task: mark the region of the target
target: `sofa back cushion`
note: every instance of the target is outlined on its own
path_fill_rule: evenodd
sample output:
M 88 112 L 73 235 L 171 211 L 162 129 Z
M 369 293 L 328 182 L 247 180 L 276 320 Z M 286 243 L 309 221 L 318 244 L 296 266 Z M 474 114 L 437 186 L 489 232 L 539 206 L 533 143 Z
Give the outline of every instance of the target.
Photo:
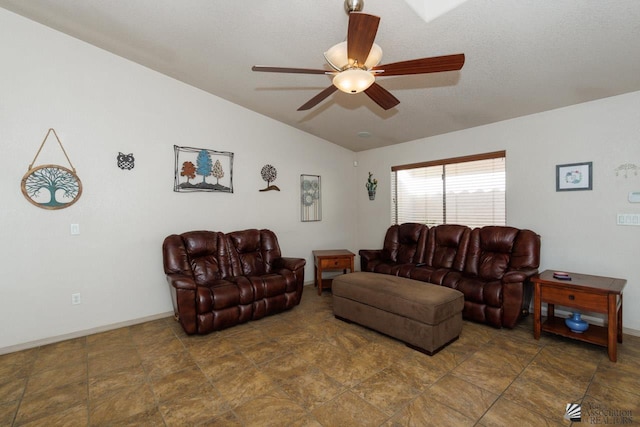
M 387 231 L 384 242 L 382 257 L 385 261 L 389 261 L 400 264 L 423 262 L 424 258 L 427 234 L 428 234 L 428 228 L 425 224 L 411 223 L 405 223 L 398 225 L 392 225 Z
M 465 272 L 469 274 L 476 275 L 485 280 L 500 280 L 509 269 L 515 240 L 519 232 L 517 228 L 505 226 L 487 226 L 485 227 L 473 229 L 470 236 L 469 247 L 465 264 Z
M 540 247 L 541 245 L 540 236 L 536 233 L 530 230 L 523 229 L 519 231 L 518 235 L 515 241 L 511 257 L 511 269 L 537 269 L 540 264 Z
M 229 247 L 231 264 L 234 276 L 257 276 L 271 273 L 274 260 L 281 257 L 281 251 L 276 236 L 272 231 L 264 229 L 262 230 L 250 229 L 247 230 L 231 232 L 226 235 Z
M 163 245 L 163 255 L 165 274 L 181 273 L 193 277 L 198 286 L 209 286 L 215 281 L 227 276 L 229 272 L 229 264 L 224 262 L 228 257 L 223 233 L 208 231 L 194 231 L 176 235 L 171 235 L 166 238 Z
M 469 244 L 471 230 L 469 227 L 461 225 L 446 224 L 433 227 L 429 230 L 425 259 L 425 263 L 429 266 L 435 268 L 446 268 L 458 271 L 462 271 L 464 267 L 464 263 Z

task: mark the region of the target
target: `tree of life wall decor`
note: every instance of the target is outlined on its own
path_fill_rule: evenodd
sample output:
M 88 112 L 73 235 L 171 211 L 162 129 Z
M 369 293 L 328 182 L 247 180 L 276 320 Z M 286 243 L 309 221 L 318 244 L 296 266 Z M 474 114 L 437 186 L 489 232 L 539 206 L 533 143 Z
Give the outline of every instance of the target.
M 78 200 L 82 193 L 82 184 L 63 146 L 54 129 L 50 128 L 46 135 L 26 173 L 21 180 L 21 189 L 23 194 L 28 201 L 34 205 L 43 209 L 54 210 L 66 208 L 72 205 Z M 59 165 L 49 164 L 38 166 L 34 168 L 33 166 L 47 139 L 52 132 L 64 154 L 71 169 Z
M 174 192 L 192 192 L 196 191 L 219 192 L 233 193 L 233 153 L 197 148 L 174 146 L 175 158 L 174 187 Z

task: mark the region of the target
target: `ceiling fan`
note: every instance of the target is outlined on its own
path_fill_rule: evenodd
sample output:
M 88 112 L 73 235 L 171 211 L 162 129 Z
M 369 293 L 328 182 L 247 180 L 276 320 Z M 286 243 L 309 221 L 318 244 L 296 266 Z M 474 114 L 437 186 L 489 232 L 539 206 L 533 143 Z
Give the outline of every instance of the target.
M 318 104 L 337 90 L 352 94 L 363 92 L 382 108 L 386 110 L 393 108 L 401 102 L 388 91 L 375 82 L 376 77 L 409 75 L 459 70 L 463 67 L 465 59 L 464 54 L 458 54 L 434 57 L 424 58 L 379 65 L 382 55 L 382 50 L 374 41 L 378 29 L 380 17 L 362 13 L 363 0 L 345 0 L 345 8 L 349 15 L 347 40 L 331 47 L 324 55 L 327 62 L 333 70 L 258 66 L 253 66 L 252 71 L 265 72 L 334 75 L 332 85 L 322 91 L 300 107 L 298 111 L 309 110 Z

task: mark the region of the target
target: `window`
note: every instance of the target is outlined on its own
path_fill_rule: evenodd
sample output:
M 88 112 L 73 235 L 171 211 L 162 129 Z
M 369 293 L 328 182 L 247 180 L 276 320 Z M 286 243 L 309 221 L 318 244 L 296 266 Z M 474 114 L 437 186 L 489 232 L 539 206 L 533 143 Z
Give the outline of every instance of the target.
M 432 226 L 442 224 L 459 224 L 475 227 L 506 224 L 506 196 L 505 151 L 392 167 L 391 178 L 392 203 L 391 210 L 392 224 L 401 224 L 407 222 L 417 222 Z

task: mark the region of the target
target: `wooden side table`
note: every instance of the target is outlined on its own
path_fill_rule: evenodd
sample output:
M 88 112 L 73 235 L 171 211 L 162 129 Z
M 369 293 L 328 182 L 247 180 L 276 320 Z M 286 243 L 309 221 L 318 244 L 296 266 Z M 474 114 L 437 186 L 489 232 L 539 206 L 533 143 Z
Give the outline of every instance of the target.
M 534 285 L 534 339 L 540 339 L 541 330 L 578 340 L 607 347 L 609 359 L 613 362 L 617 362 L 617 343 L 622 343 L 622 323 L 623 289 L 626 283 L 625 279 L 597 276 L 575 273 L 569 273 L 572 280 L 560 280 L 553 277 L 554 270 L 547 270 L 531 278 Z M 607 325 L 603 327 L 591 324 L 587 330 L 581 333 L 572 332 L 566 325 L 563 318 L 555 317 L 555 304 L 588 312 L 603 313 L 607 315 Z M 541 315 L 541 307 L 543 302 L 547 302 L 547 317 L 544 323 Z
M 344 274 L 348 268 L 352 273 L 354 270 L 354 260 L 355 254 L 347 250 L 341 249 L 336 250 L 316 250 L 312 251 L 314 258 L 314 270 L 315 276 L 314 285 L 318 287 L 318 295 L 321 295 L 323 287 L 327 288 L 331 288 L 331 279 L 322 279 L 322 273 L 326 270 L 343 270 Z

